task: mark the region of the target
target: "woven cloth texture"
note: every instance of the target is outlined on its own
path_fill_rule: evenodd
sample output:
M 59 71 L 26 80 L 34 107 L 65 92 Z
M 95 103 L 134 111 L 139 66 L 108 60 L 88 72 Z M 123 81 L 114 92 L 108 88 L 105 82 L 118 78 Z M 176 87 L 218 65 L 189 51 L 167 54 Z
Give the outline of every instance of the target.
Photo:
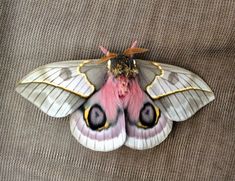
M 154 0 L 125 0 L 117 0 L 113 1 L 103 0 L 56 0 L 1 0 L 0 7 L 0 130 L 0 180 L 115 180 L 235 180 L 235 52 L 235 0 L 230 0 Z M 22 77 L 37 67 L 45 64 L 59 61 L 81 59 L 98 58 L 103 55 L 97 46 L 102 45 L 107 47 L 113 52 L 121 52 L 128 47 L 137 38 L 140 47 L 149 49 L 148 53 L 142 54 L 139 58 L 177 65 L 194 72 L 202 77 L 210 86 L 215 93 L 216 99 L 187 121 L 174 124 L 173 130 L 167 139 L 160 145 L 152 149 L 144 151 L 138 151 L 130 149 L 124 146 L 113 152 L 104 153 L 92 151 L 80 145 L 70 133 L 68 117 L 60 119 L 52 118 L 46 115 L 15 92 L 15 85 Z

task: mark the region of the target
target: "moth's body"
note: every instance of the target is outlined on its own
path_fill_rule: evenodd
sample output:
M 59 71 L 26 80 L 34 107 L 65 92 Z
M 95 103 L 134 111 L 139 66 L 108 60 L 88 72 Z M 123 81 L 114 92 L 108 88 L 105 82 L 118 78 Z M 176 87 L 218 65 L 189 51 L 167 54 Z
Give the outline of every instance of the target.
M 100 99 L 102 100 L 106 100 L 103 102 L 107 102 L 107 100 L 112 103 L 115 97 L 116 101 L 118 101 L 118 103 L 125 111 L 134 113 L 129 116 L 132 120 L 137 120 L 139 116 L 139 110 L 140 110 L 143 103 L 144 96 L 143 92 L 140 87 L 138 81 L 138 69 L 136 65 L 136 61 L 131 57 L 128 57 L 124 55 L 118 55 L 116 58 L 109 60 L 107 64 L 108 66 L 109 71 L 108 73 L 109 79 L 104 87 L 101 91 L 107 92 L 106 97 L 106 99 Z M 110 117 L 114 118 L 115 116 L 115 111 L 112 111 L 112 105 L 107 105 L 109 106 L 105 106 L 108 114 L 110 113 Z M 109 94 L 109 93 L 113 91 L 113 95 Z M 153 120 L 148 120 L 153 122 L 155 121 Z
M 101 46 L 102 52 L 106 55 L 99 60 L 82 60 L 53 63 L 37 69 L 25 77 L 19 84 L 16 89 L 20 94 L 38 107 L 44 112 L 53 117 L 64 117 L 71 114 L 70 122 L 70 126 L 72 133 L 81 144 L 93 150 L 100 151 L 110 151 L 118 148 L 124 144 L 131 148 L 141 150 L 151 148 L 159 144 L 166 139 L 172 128 L 173 121 L 183 121 L 189 118 L 201 108 L 210 102 L 214 99 L 214 94 L 206 83 L 199 77 L 193 73 L 182 68 L 170 65 L 157 63 L 152 61 L 133 59 L 134 53 L 141 53 L 146 51 L 146 49 L 136 48 L 135 42 L 130 49 L 125 50 L 123 54 L 119 55 L 109 52 Z
M 108 66 L 109 70 L 115 77 L 122 76 L 122 75 L 128 78 L 134 78 L 138 72 L 138 70 L 136 66 L 136 62 L 133 58 L 125 56 L 126 55 L 118 55 L 117 57 L 108 61 Z
M 124 107 L 129 102 L 129 98 L 131 93 L 131 87 L 137 78 L 138 70 L 136 66 L 135 60 L 124 55 L 118 55 L 117 58 L 115 58 L 111 60 L 108 61 L 109 76 L 111 76 L 112 77 L 114 82 L 116 85 L 116 91 L 121 102 L 122 100 Z

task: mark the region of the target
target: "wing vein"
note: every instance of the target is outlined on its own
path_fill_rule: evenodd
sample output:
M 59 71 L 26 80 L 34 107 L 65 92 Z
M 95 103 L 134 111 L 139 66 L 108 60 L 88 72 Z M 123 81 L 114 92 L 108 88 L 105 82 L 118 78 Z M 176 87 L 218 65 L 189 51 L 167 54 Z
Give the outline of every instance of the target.
M 204 89 L 200 86 L 189 76 L 188 78 L 196 85 L 202 89 Z M 203 90 L 202 92 L 207 99 L 209 101 L 210 101 L 208 97 L 207 96 Z
M 161 103 L 161 101 L 158 102 L 162 105 L 162 107 L 165 111 L 164 112 L 168 114 L 169 118 L 170 116 L 167 111 L 166 106 L 165 108 L 164 104 Z M 152 90 L 155 95 L 157 95 L 157 94 L 153 88 Z
M 180 107 L 184 108 L 182 109 L 184 114 L 185 119 L 187 116 L 188 118 L 187 113 L 182 103 L 177 94 L 172 94 L 175 98 L 178 103 L 179 107 Z M 166 81 L 167 82 L 163 81 L 162 81 L 168 88 L 170 91 L 174 91 L 172 90 L 171 89 L 168 82 Z
M 25 90 L 26 89 L 30 86 L 28 85 L 31 85 L 33 82 L 34 81 L 40 77 L 46 74 L 49 74 L 49 72 L 43 72 L 45 73 L 41 74 L 37 77 L 28 83 L 25 87 L 20 93 L 21 95 Z M 57 70 L 57 71 L 43 79 L 43 81 L 44 81 L 50 77 L 52 76 L 59 71 L 61 70 Z M 39 85 L 37 85 L 33 90 L 34 91 Z M 27 96 L 29 97 L 32 93 L 32 90 L 31 93 Z M 51 71 L 54 69 L 49 70 Z M 22 84 L 24 83 L 19 83 Z
M 184 77 L 179 74 L 180 77 L 190 86 L 192 86 Z M 200 100 L 203 106 L 204 103 L 201 98 L 201 96 L 199 96 L 198 92 L 194 90 Z
M 48 114 L 48 110 L 49 112 L 51 108 L 62 94 L 64 91 L 63 89 L 58 96 L 57 96 L 53 102 L 49 107 L 47 111 Z M 65 85 L 66 88 L 75 80 L 77 79 L 75 78 L 76 79 L 71 79 L 70 81 L 67 85 L 66 87 Z M 73 89 L 72 88 L 72 90 L 73 90 Z M 48 96 L 49 96 L 49 95 L 48 94 Z
M 178 113 L 175 109 L 174 105 L 173 104 L 169 98 L 170 97 L 164 97 L 167 98 L 168 102 L 171 104 L 174 111 L 179 119 L 180 119 L 180 117 Z M 166 92 L 164 88 L 162 86 L 159 80 L 157 78 L 157 80 L 159 84 L 159 85 L 164 92 Z

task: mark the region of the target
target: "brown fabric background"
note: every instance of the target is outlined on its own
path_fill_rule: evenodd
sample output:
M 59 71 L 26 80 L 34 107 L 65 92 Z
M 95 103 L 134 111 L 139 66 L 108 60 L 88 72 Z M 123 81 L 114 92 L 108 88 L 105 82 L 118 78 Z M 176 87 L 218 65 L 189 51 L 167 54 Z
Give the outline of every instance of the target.
M 235 83 L 235 1 L 231 0 L 185 0 L 145 0 L 117 0 L 113 1 L 103 0 L 69 0 L 0 0 L 0 93 L 1 99 L 0 106 L 0 180 L 235 180 Z M 164 142 L 155 148 L 145 151 L 135 151 L 124 146 L 116 151 L 105 153 L 91 151 L 80 145 L 70 133 L 68 118 L 60 119 L 50 118 L 24 99 L 14 91 L 16 82 L 32 70 L 41 65 L 48 63 L 72 59 L 95 58 L 101 57 L 101 53 L 97 47 L 101 44 L 107 47 L 112 51 L 119 52 L 128 47 L 136 38 L 140 46 L 149 49 L 149 53 L 144 54 L 139 58 L 155 60 L 175 65 L 181 66 L 198 74 L 208 83 L 215 92 L 216 100 L 201 110 L 197 114 L 187 121 L 175 124 L 172 132 Z

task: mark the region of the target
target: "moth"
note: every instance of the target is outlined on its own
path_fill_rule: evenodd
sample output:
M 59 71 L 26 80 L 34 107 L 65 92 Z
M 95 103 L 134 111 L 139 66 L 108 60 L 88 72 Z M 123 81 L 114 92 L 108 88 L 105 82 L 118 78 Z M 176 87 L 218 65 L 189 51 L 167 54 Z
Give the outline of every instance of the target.
M 48 64 L 38 68 L 27 75 L 20 81 L 16 88 L 17 92 L 35 105 L 45 113 L 50 116 L 59 118 L 67 116 L 71 114 L 70 121 L 70 128 L 73 135 L 82 145 L 90 149 L 98 151 L 111 151 L 125 145 L 133 149 L 141 150 L 151 148 L 159 144 L 164 141 L 172 130 L 173 121 L 179 122 L 186 120 L 196 113 L 198 110 L 216 98 L 209 86 L 198 76 L 190 71 L 176 66 L 147 60 L 135 59 L 133 55 L 145 52 L 148 50 L 137 47 L 137 42 L 135 41 L 130 48 L 126 49 L 122 54 L 111 53 L 105 47 L 100 47 L 105 56 L 99 59 L 81 60 L 67 61 Z

